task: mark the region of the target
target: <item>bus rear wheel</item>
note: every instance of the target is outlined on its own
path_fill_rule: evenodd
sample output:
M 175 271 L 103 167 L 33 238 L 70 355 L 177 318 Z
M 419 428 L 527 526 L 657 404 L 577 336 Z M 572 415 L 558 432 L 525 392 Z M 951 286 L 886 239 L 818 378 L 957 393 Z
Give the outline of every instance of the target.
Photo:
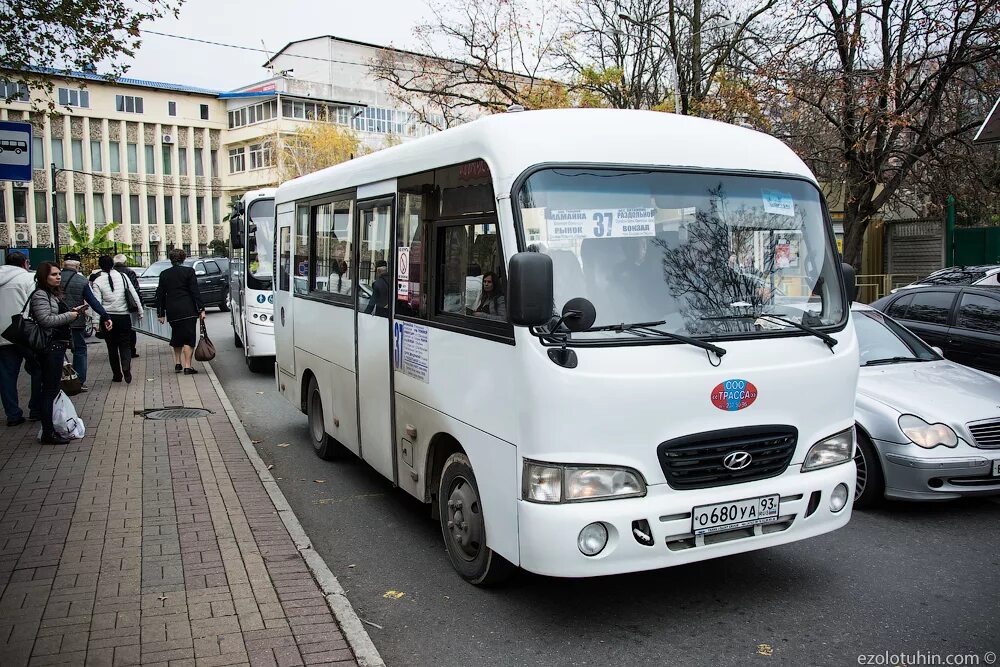
M 442 470 L 438 492 L 439 517 L 446 548 L 453 567 L 465 580 L 475 585 L 487 586 L 500 584 L 513 574 L 516 567 L 487 546 L 487 536 L 477 482 L 466 454 L 454 453 L 446 461 Z
M 318 457 L 324 460 L 330 460 L 338 458 L 342 453 L 343 449 L 341 445 L 325 431 L 325 424 L 323 414 L 322 399 L 316 379 L 312 377 L 309 384 L 306 403 L 310 438 L 314 451 Z

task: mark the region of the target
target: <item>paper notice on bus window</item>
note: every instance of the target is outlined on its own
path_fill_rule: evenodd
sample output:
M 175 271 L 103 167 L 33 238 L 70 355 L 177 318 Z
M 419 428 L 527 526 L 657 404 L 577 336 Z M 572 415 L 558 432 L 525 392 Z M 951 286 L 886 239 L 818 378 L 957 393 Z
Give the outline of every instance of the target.
M 429 383 L 429 354 L 428 331 L 427 327 L 409 322 L 396 321 L 394 325 L 393 353 L 395 370 L 425 383 Z
M 794 201 L 791 195 L 780 191 L 765 189 L 761 191 L 765 212 L 788 217 L 794 216 Z
M 573 210 L 546 210 L 546 219 L 549 241 L 559 241 L 592 238 L 615 238 L 655 236 L 655 208 L 634 208 L 583 209 Z
M 410 248 L 407 246 L 400 246 L 397 252 L 397 298 L 404 301 L 408 300 L 409 292 L 409 278 Z

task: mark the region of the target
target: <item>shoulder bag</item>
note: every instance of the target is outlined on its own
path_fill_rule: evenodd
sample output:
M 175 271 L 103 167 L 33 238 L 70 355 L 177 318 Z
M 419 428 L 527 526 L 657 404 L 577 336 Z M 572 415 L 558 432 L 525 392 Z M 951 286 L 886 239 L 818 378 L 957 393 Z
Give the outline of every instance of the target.
M 123 278 L 123 286 L 125 290 L 125 297 L 128 313 L 138 313 L 140 309 L 139 305 L 136 301 L 132 293 L 132 288 L 133 286 L 129 277 L 119 271 L 119 275 Z
M 216 355 L 216 351 L 214 345 L 209 338 L 207 334 L 207 330 L 203 319 L 201 322 L 201 338 L 196 347 L 194 352 L 194 356 L 197 361 L 205 362 L 213 360 Z
M 61 390 L 68 396 L 74 396 L 78 394 L 82 391 L 82 384 L 71 362 L 64 358 L 64 363 L 61 382 Z
M 38 325 L 38 323 L 29 316 L 32 293 L 22 311 L 11 318 L 11 324 L 5 329 L 1 335 L 12 343 L 36 353 L 44 351 L 47 347 L 51 338 L 51 332 Z

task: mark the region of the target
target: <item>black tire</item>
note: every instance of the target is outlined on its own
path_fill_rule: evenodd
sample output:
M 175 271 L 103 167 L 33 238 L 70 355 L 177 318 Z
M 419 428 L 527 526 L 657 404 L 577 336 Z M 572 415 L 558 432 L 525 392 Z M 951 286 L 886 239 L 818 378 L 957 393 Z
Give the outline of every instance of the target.
M 228 312 L 230 309 L 229 305 L 227 304 L 225 300 L 224 300 L 218 304 L 218 309 L 219 307 L 220 312 Z
M 439 518 L 447 552 L 454 568 L 463 579 L 475 585 L 488 586 L 500 584 L 509 578 L 516 569 L 512 564 L 488 547 L 484 521 L 477 483 L 470 462 L 465 454 L 455 453 L 446 460 L 441 473 L 438 495 Z
M 248 367 L 251 372 L 260 374 L 273 372 L 274 363 L 274 357 L 246 357 L 246 362 Z
M 869 438 L 862 429 L 856 427 L 856 447 L 854 459 L 858 470 L 858 475 L 855 492 L 854 509 L 862 509 L 874 507 L 883 502 L 885 487 L 884 476 L 878 455 Z
M 234 335 L 234 345 L 237 349 L 241 349 L 245 346 L 243 342 L 235 328 L 235 323 L 233 323 Z
M 325 425 L 322 408 L 322 399 L 316 379 L 312 378 L 308 386 L 306 406 L 309 425 L 310 440 L 314 451 L 318 457 L 324 460 L 331 460 L 339 458 L 343 455 L 344 449 L 340 444 L 325 431 Z

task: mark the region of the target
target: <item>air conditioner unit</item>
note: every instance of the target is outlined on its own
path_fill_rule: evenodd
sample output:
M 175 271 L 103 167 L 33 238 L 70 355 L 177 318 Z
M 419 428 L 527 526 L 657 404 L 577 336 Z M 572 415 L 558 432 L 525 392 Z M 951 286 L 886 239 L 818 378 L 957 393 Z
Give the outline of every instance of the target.
M 174 139 L 173 135 L 165 133 L 161 135 L 161 139 L 162 143 L 167 144 L 174 144 Z
M 15 232 L 15 238 L 17 242 L 26 242 L 30 239 L 28 233 L 24 232 Z
M 150 242 L 157 242 L 157 244 L 160 240 L 160 236 L 157 232 L 154 232 L 150 233 L 149 238 Z

